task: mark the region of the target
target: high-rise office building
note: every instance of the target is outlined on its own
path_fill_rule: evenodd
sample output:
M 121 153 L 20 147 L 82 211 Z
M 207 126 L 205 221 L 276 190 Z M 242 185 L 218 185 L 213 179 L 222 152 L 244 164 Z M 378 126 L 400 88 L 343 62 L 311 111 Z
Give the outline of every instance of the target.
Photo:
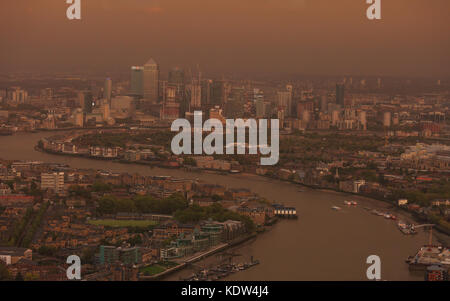
M 251 98 L 253 98 L 253 102 L 256 103 L 257 103 L 258 100 L 264 100 L 264 92 L 261 90 L 257 88 L 254 88 L 252 93 L 253 97 Z
M 345 92 L 345 88 L 344 84 L 336 84 L 336 103 L 342 105 L 340 106 L 344 106 Z
M 244 113 L 244 105 L 246 100 L 245 93 L 245 89 L 242 87 L 232 87 L 226 102 L 224 106 L 225 111 L 225 115 L 230 118 L 242 118 Z
M 157 103 L 159 98 L 159 66 L 152 58 L 144 65 L 143 78 L 143 88 L 144 100 L 154 103 Z
M 201 108 L 201 86 L 199 82 L 195 81 L 194 80 L 190 86 L 189 84 L 190 100 L 190 105 L 191 109 L 197 109 Z
M 79 127 L 83 127 L 84 125 L 84 113 L 81 108 L 77 108 L 74 112 L 73 114 L 75 123 L 75 125 Z
M 55 193 L 60 194 L 64 194 L 64 172 L 56 172 L 52 173 L 41 173 L 41 189 L 43 190 L 50 189 L 54 191 Z
M 321 112 L 326 113 L 328 110 L 328 97 L 326 95 L 322 95 L 320 99 L 320 110 Z
M 256 101 L 255 105 L 256 109 L 256 117 L 259 118 L 265 118 L 270 117 L 270 109 L 271 105 L 270 102 L 265 101 L 261 98 L 260 98 Z
M 78 95 L 79 104 L 81 107 L 84 113 L 92 113 L 93 105 L 94 107 L 94 102 L 92 92 L 88 91 L 81 91 L 83 92 L 79 92 Z
M 185 83 L 185 71 L 177 67 L 169 71 L 168 82 L 173 85 L 184 85 Z
M 211 101 L 213 105 L 218 105 L 222 106 L 226 101 L 225 100 L 226 97 L 225 84 L 223 81 L 215 81 L 212 83 L 211 90 Z
M 314 101 L 310 100 L 308 101 L 302 101 L 297 103 L 297 118 L 303 120 L 304 116 L 304 112 L 310 112 L 310 113 L 314 111 Z
M 112 92 L 112 80 L 109 78 L 108 77 L 105 81 L 105 85 L 104 89 L 103 98 L 107 100 L 109 102 L 111 100 Z
M 211 89 L 213 81 L 211 80 L 204 80 L 203 82 L 202 80 L 201 86 L 202 90 L 201 91 L 202 105 L 207 105 L 211 103 L 211 99 L 212 91 Z
M 7 89 L 6 92 L 6 98 L 13 102 L 18 104 L 22 104 L 26 102 L 28 99 L 28 92 L 18 87 L 14 87 L 10 89 Z
M 173 87 L 175 87 L 175 101 L 181 104 L 183 110 L 183 107 L 186 111 L 189 107 L 189 105 L 190 99 L 185 99 L 186 97 L 186 84 L 185 71 L 177 67 L 169 71 L 168 84 L 166 85 Z
M 131 69 L 130 91 L 131 94 L 135 96 L 142 97 L 144 93 L 143 90 L 143 77 L 144 67 L 140 66 L 132 66 Z
M 391 112 L 384 112 L 383 117 L 383 126 L 386 127 L 390 127 L 391 125 Z
M 367 113 L 364 111 L 359 111 L 358 114 L 358 120 L 361 126 L 361 129 L 366 130 L 367 130 Z
M 285 115 L 286 117 L 291 116 L 292 108 L 292 92 L 287 90 L 285 91 L 278 91 L 277 94 L 277 105 L 280 107 L 284 109 Z
M 290 96 L 289 97 L 289 106 L 288 110 L 289 116 L 295 116 L 296 112 L 296 105 L 294 101 L 294 90 L 292 85 L 291 84 L 287 84 L 289 85 L 286 85 L 286 91 L 289 92 Z
M 43 100 L 51 100 L 53 98 L 54 92 L 52 88 L 44 88 L 46 89 L 41 89 L 40 94 L 40 98 Z

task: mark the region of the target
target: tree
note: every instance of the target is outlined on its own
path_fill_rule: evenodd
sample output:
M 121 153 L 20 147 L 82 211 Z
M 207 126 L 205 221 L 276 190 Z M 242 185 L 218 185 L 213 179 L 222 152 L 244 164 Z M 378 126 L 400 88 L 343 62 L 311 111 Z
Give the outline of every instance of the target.
M 139 196 L 132 199 L 118 199 L 114 197 L 107 196 L 102 198 L 98 201 L 99 205 L 98 210 L 98 214 L 114 214 L 120 212 L 154 213 L 161 214 L 172 214 L 178 210 L 184 209 L 188 207 L 188 203 L 182 194 L 176 193 L 165 199 L 156 199 L 150 196 Z
M 130 245 L 134 246 L 142 244 L 142 240 L 141 235 L 135 235 L 127 241 Z
M 83 249 L 81 258 L 81 262 L 88 264 L 94 264 L 95 262 L 95 257 L 96 249 L 95 247 L 93 248 L 87 248 Z
M 24 281 L 24 279 L 20 272 L 18 272 L 15 278 L 15 281 Z
M 224 198 L 221 196 L 216 194 L 215 193 L 212 197 L 213 200 L 217 202 L 218 201 L 222 200 Z
M 45 246 L 41 246 L 38 250 L 38 253 L 45 256 L 54 256 L 57 250 L 55 249 L 57 248 Z
M 6 265 L 1 262 L 0 263 L 0 281 L 4 281 L 11 280 L 12 277 L 7 268 Z
M 81 186 L 77 185 L 71 185 L 68 190 L 70 196 L 82 197 L 87 198 L 89 199 L 91 195 L 90 192 Z
M 99 181 L 96 181 L 92 186 L 92 191 L 97 192 L 110 192 L 112 189 L 110 185 Z

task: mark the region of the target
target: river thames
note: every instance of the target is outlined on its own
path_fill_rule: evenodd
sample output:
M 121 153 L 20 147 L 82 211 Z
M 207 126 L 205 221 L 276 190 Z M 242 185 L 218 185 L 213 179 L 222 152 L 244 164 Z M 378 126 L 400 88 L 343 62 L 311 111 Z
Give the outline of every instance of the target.
M 181 170 L 153 168 L 141 165 L 124 164 L 107 161 L 97 161 L 83 158 L 53 155 L 39 152 L 33 149 L 38 140 L 53 133 L 43 132 L 0 137 L 0 158 L 10 160 L 28 160 L 68 164 L 74 168 L 90 168 L 118 172 L 139 173 L 143 175 L 161 175 L 200 180 L 208 183 L 219 184 L 232 188 L 248 188 L 265 198 L 297 208 L 299 216 L 298 220 L 281 220 L 267 231 L 256 238 L 233 249 L 233 252 L 241 255 L 242 261 L 249 261 L 251 256 L 260 261 L 259 265 L 232 275 L 225 280 L 336 280 L 366 280 L 367 256 L 378 255 L 381 259 L 381 275 L 383 280 L 423 280 L 423 274 L 411 274 L 405 261 L 406 257 L 415 253 L 428 239 L 428 234 L 421 231 L 416 236 L 405 236 L 398 230 L 394 221 L 370 214 L 364 207 L 377 208 L 394 213 L 387 204 L 379 201 L 333 192 L 313 190 L 289 183 L 251 175 L 223 175 L 212 173 L 194 173 Z M 177 280 L 193 272 L 189 270 L 184 270 L 169 277 L 170 280 Z M 205 266 L 219 259 L 214 254 L 211 258 L 199 262 L 197 266 Z M 349 208 L 343 205 L 344 200 L 358 200 L 359 206 Z M 332 211 L 331 206 L 341 206 L 343 211 Z

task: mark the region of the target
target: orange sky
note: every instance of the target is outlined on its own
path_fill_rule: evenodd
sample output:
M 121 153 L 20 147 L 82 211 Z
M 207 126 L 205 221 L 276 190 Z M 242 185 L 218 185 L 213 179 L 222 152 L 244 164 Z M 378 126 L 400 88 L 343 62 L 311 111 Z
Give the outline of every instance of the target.
M 200 64 L 201 69 L 206 71 L 223 72 L 235 71 L 316 74 L 360 74 L 381 75 L 450 76 L 450 59 L 449 22 L 450 0 L 382 0 L 382 21 L 368 21 L 365 16 L 366 0 L 126 0 L 83 0 L 82 21 L 70 21 L 66 19 L 66 0 L 16 0 L 12 1 L 0 1 L 0 71 L 69 71 L 73 70 L 96 71 L 110 71 L 125 70 L 131 65 L 143 63 L 152 56 L 160 63 L 163 70 L 175 66 L 189 66 Z

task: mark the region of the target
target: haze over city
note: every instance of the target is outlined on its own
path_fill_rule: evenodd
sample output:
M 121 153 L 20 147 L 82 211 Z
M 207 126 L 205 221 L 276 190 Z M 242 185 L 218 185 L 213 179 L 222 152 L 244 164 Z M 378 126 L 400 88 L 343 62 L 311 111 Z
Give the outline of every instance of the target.
M 67 21 L 65 14 L 68 5 L 64 1 L 44 0 L 38 1 L 22 0 L 17 1 L 2 1 L 0 5 L 0 34 L 2 41 L 0 64 L 2 72 L 16 72 L 127 71 L 130 65 L 141 64 L 150 57 L 155 57 L 164 69 L 197 65 L 205 72 L 255 72 L 333 75 L 354 74 L 389 76 L 449 76 L 449 63 L 450 43 L 448 37 L 450 26 L 447 18 L 450 2 L 443 0 L 424 1 L 420 0 L 383 1 L 381 21 L 369 21 L 364 14 L 368 6 L 364 0 L 329 1 L 325 0 L 267 0 L 227 1 L 185 0 L 148 1 L 138 0 L 96 1 L 82 0 L 83 17 L 81 21 Z
M 376 293 L 385 281 L 414 281 L 413 288 L 421 287 L 418 281 L 445 281 L 450 280 L 450 46 L 448 14 L 449 0 L 254 0 L 2 0 L 0 6 L 0 283 L 4 281 L 147 281 L 144 285 L 95 287 L 102 294 L 115 288 L 138 295 L 136 289 L 145 289 L 141 295 L 150 296 L 159 290 L 165 295 L 209 297 L 232 296 L 277 297 L 282 291 L 299 294 L 308 286 L 318 292 L 322 283 L 311 285 L 310 281 L 339 281 L 339 286 L 347 285 L 344 281 L 378 281 Z M 359 284 L 351 282 L 345 296 Z M 333 293 L 340 288 L 333 283 Z

